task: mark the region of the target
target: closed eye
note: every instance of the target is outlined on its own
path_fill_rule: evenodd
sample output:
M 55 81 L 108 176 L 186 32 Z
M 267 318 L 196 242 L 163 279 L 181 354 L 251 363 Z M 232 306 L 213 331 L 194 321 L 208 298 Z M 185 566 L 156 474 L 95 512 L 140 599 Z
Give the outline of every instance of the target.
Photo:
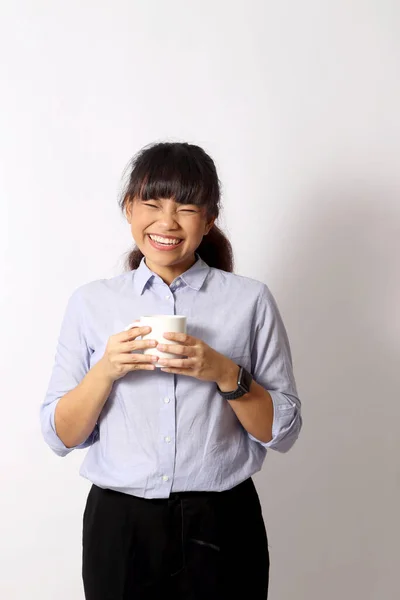
M 189 213 L 196 214 L 198 211 L 190 209 L 183 209 L 177 212 L 184 212 Z M 158 209 L 159 207 L 159 206 L 152 204 L 151 204 L 146 201 L 144 204 L 145 204 L 145 206 L 152 208 L 154 208 Z

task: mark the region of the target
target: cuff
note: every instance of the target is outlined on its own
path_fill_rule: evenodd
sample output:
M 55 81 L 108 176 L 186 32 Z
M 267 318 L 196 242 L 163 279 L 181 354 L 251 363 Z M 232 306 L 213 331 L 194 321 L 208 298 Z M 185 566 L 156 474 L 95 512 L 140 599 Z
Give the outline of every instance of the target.
M 93 444 L 97 436 L 97 426 L 87 440 L 81 444 L 73 447 L 67 447 L 62 441 L 57 434 L 55 424 L 55 410 L 59 400 L 58 400 L 49 405 L 41 407 L 42 429 L 43 437 L 48 445 L 54 453 L 61 457 L 65 456 L 76 449 L 82 449 L 88 447 Z
M 267 449 L 273 449 L 283 453 L 288 451 L 292 447 L 298 436 L 302 425 L 302 420 L 300 412 L 300 404 L 298 398 L 280 392 L 268 390 L 272 400 L 274 413 L 272 431 L 272 439 L 268 442 L 263 442 L 248 433 L 250 439 L 260 444 Z

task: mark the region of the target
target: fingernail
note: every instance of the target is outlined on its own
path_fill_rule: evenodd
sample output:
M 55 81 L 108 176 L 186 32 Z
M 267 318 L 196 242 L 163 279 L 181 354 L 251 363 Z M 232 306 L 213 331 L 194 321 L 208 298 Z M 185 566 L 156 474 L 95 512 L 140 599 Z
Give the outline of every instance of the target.
M 153 356 L 151 360 L 155 362 L 158 361 L 158 356 Z
M 157 349 L 162 351 L 165 350 L 165 345 L 162 344 L 158 344 Z

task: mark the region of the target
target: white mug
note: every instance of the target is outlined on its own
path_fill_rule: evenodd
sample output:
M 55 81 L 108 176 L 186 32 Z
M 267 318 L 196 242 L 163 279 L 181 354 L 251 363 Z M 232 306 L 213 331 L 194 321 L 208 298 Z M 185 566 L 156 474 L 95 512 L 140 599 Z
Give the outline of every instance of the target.
M 141 337 L 142 340 L 150 339 L 155 340 L 160 344 L 180 344 L 178 342 L 164 338 L 163 334 L 167 332 L 175 332 L 186 333 L 186 317 L 181 315 L 143 315 L 139 321 L 134 321 L 141 327 L 148 326 L 152 328 L 151 332 Z M 155 355 L 161 358 L 167 358 L 172 359 L 183 357 L 180 355 L 160 351 L 156 348 L 147 348 L 142 352 L 147 355 Z M 154 363 L 157 368 L 163 366 Z M 131 328 L 133 324 L 132 324 L 125 329 Z

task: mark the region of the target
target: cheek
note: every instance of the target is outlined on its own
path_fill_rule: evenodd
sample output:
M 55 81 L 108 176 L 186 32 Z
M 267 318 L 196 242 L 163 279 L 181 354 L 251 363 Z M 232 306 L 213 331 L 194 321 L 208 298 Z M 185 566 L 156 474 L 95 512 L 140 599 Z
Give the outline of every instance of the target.
M 141 223 L 136 219 L 133 219 L 130 225 L 131 231 L 131 235 L 134 241 L 137 245 L 141 245 L 144 244 L 145 235 L 144 235 L 143 231 L 143 227 Z
M 132 215 L 131 224 L 130 223 L 132 233 L 137 233 L 135 234 L 140 235 L 144 229 L 148 226 L 148 224 L 146 220 L 143 216 L 144 215 L 136 214 L 133 211 Z
M 205 224 L 202 222 L 191 223 L 187 228 L 188 233 L 190 237 L 197 240 L 201 240 L 205 232 Z

